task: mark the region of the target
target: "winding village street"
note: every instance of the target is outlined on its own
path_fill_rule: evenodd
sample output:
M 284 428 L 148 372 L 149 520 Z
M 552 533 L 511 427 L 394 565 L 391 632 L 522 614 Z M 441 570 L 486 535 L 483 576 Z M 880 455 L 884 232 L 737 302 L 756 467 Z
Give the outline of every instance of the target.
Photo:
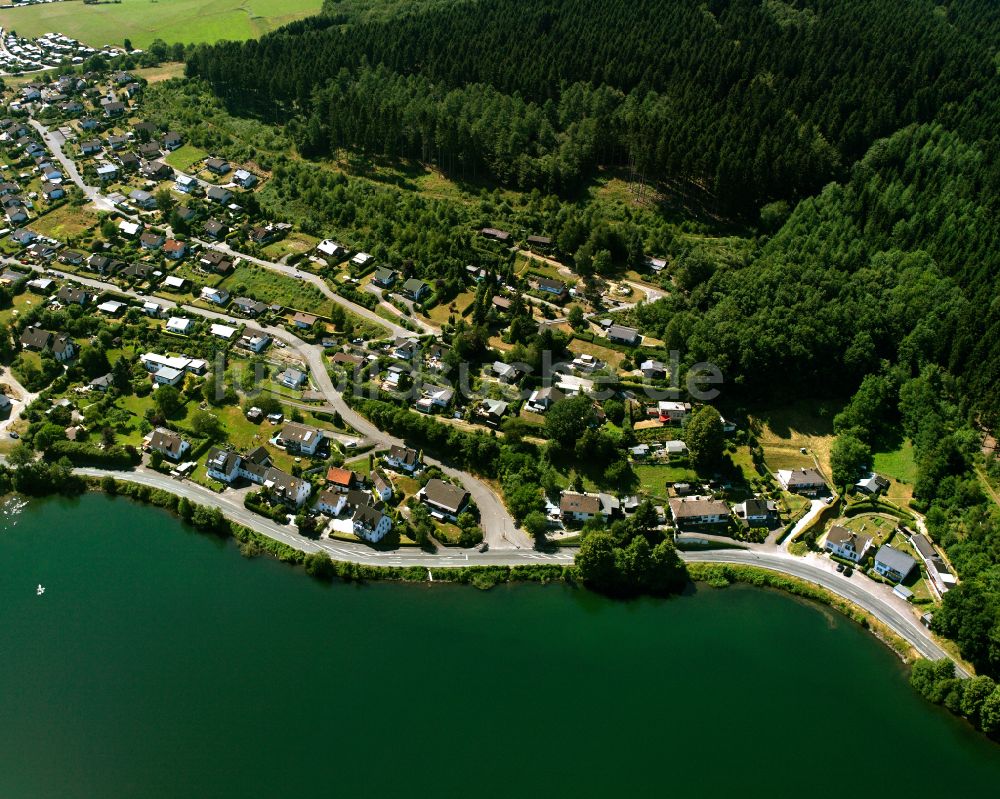
M 384 566 L 425 566 L 429 569 L 477 565 L 513 565 L 539 563 L 572 565 L 576 549 L 566 547 L 550 553 L 533 550 L 533 540 L 517 527 L 499 495 L 484 481 L 428 457 L 426 463 L 437 466 L 446 474 L 461 481 L 480 510 L 487 551 L 450 548 L 433 553 L 409 548 L 383 553 L 362 544 L 336 540 L 304 538 L 292 526 L 278 524 L 244 508 L 242 498 L 230 491 L 219 494 L 194 483 L 142 468 L 127 473 L 79 467 L 75 472 L 92 478 L 110 474 L 118 479 L 159 488 L 203 505 L 219 508 L 227 518 L 304 552 L 326 551 L 332 559 Z M 908 642 L 925 658 L 951 657 L 934 640 L 918 620 L 912 607 L 893 593 L 889 587 L 870 580 L 852 580 L 837 572 L 828 558 L 793 556 L 786 546 L 822 509 L 823 502 L 816 502 L 784 544 L 752 544 L 737 548 L 681 553 L 685 561 L 751 565 L 797 577 L 820 586 L 860 607 Z M 318 389 L 328 406 L 337 411 L 348 425 L 379 450 L 404 442 L 384 432 L 351 408 L 330 379 L 321 346 L 309 344 L 283 328 L 257 324 L 259 328 L 291 349 L 307 364 Z M 219 250 L 266 268 L 310 282 L 327 297 L 358 316 L 388 329 L 393 336 L 410 336 L 414 333 L 335 293 L 321 277 L 285 264 L 248 256 L 227 246 L 195 239 L 204 247 Z M 95 187 L 86 184 L 72 159 L 64 153 L 62 136 L 32 119 L 31 123 L 73 181 L 99 210 L 125 214 Z M 49 273 L 100 290 L 138 298 L 143 295 L 105 282 L 48 268 Z M 238 325 L 245 321 L 214 311 L 184 304 L 183 309 L 189 313 Z M 425 332 L 436 332 L 436 328 L 426 322 L 417 322 Z M 19 261 L 3 257 L 3 263 L 24 265 Z M 646 287 L 633 284 L 633 288 L 647 292 Z M 26 402 L 17 404 L 18 414 Z M 957 672 L 967 677 L 960 665 Z

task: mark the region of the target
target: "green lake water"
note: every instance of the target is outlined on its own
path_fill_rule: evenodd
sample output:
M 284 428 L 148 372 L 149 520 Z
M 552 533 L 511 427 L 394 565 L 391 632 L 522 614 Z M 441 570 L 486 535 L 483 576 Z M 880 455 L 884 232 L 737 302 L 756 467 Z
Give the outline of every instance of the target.
M 520 586 L 483 592 L 454 586 L 322 585 L 271 559 L 245 560 L 233 544 L 198 535 L 164 512 L 96 494 L 78 500 L 35 502 L 0 519 L 0 799 L 158 797 L 465 796 L 928 796 L 995 795 L 1000 783 L 1000 748 L 913 693 L 894 655 L 859 628 L 835 614 L 777 593 L 738 587 L 665 601 L 613 602 L 562 586 Z

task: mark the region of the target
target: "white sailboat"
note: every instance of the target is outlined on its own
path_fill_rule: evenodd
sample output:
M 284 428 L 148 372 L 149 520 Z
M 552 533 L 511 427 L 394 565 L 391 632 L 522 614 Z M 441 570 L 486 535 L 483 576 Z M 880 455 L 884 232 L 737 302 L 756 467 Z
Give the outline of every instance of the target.
M 45 593 L 45 588 L 42 584 L 38 584 L 36 591 L 36 596 L 40 596 Z

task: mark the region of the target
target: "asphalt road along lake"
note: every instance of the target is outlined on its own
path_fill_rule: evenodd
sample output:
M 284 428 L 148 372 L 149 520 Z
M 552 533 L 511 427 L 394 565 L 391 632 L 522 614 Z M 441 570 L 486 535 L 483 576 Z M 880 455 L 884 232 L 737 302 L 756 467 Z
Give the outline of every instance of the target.
M 164 512 L 98 494 L 76 499 L 7 504 L 0 526 L 0 798 L 96 797 L 461 796 L 774 796 L 993 795 L 1000 780 L 1000 748 L 910 690 L 904 669 L 889 651 L 858 627 L 828 610 L 778 593 L 743 587 L 697 590 L 691 597 L 618 603 L 563 586 L 518 586 L 487 591 L 444 585 L 324 585 L 273 559 L 243 559 L 234 544 L 197 534 Z

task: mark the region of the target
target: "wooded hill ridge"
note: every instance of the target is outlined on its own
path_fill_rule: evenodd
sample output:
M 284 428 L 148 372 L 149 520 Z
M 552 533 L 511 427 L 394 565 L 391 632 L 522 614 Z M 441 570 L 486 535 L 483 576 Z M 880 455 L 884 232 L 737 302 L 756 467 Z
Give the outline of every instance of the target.
M 317 154 L 342 144 L 436 160 L 446 169 L 488 171 L 508 185 L 554 191 L 574 190 L 599 163 L 632 164 L 649 179 L 679 178 L 705 185 L 726 209 L 745 211 L 768 199 L 806 197 L 833 179 L 841 179 L 874 141 L 908 124 L 953 116 L 981 136 L 977 120 L 959 110 L 966 100 L 995 93 L 995 66 L 980 21 L 995 27 L 996 12 L 981 0 L 958 0 L 941 9 L 926 0 L 808 0 L 797 2 L 736 0 L 496 0 L 492 2 L 456 2 L 344 28 L 335 24 L 337 3 L 327 3 L 328 14 L 297 23 L 258 41 L 199 47 L 189 59 L 188 73 L 205 77 L 232 109 L 281 122 L 298 113 L 309 118 L 302 144 Z

